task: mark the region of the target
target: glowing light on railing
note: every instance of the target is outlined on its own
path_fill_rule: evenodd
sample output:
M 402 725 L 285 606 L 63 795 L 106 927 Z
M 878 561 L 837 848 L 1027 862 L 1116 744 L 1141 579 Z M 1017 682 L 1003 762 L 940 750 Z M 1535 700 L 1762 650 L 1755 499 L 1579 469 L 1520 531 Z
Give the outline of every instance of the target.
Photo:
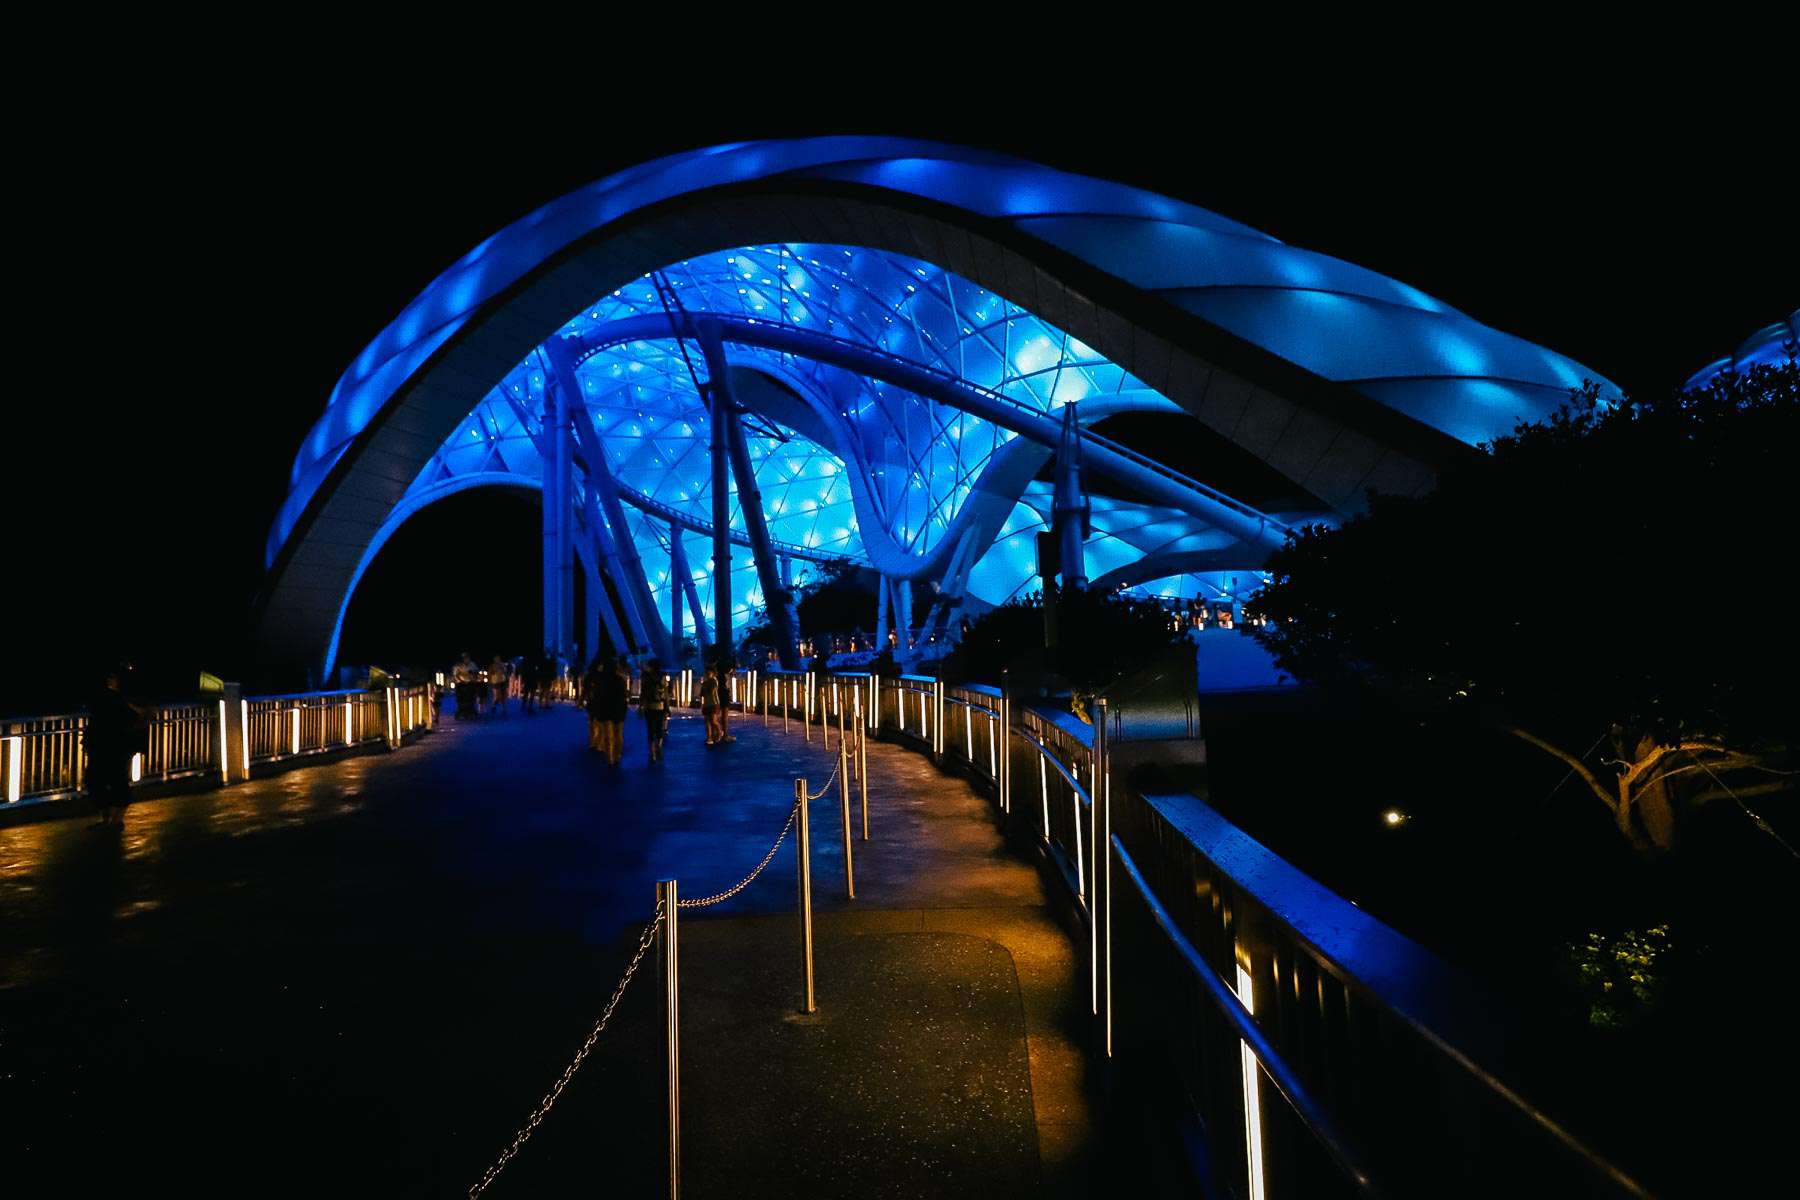
M 344 704 L 344 741 L 347 746 L 353 744 L 353 715 L 352 702 L 347 699 Z
M 227 741 L 227 720 L 225 703 L 222 699 L 219 703 L 218 723 L 219 745 L 219 754 L 218 761 L 222 777 L 229 782 L 229 759 Z
M 1077 869 L 1077 899 L 1085 905 L 1087 899 L 1081 821 L 1081 799 L 1077 788 L 1071 785 L 1070 794 L 1073 816 L 1072 824 L 1075 840 L 1075 861 Z
M 990 713 L 988 718 L 990 775 L 998 780 L 997 764 L 996 735 L 996 718 Z
M 23 738 L 19 736 L 10 736 L 0 740 L 0 747 L 5 753 L 5 802 L 12 803 L 19 801 L 22 795 Z
M 1382 813 L 1382 821 L 1390 828 L 1402 826 L 1408 819 L 1408 815 L 1396 809 L 1389 809 Z
M 134 752 L 131 759 L 130 772 L 130 782 L 135 783 L 141 782 L 143 774 L 144 756 L 142 752 Z
M 301 748 L 301 730 L 300 709 L 297 703 L 290 711 L 290 738 L 291 754 L 299 755 Z
M 1104 849 L 1104 865 L 1099 873 L 1105 929 L 1105 1010 L 1104 1033 L 1105 1051 L 1108 1057 L 1113 1055 L 1112 1021 L 1114 1005 L 1112 979 L 1113 947 L 1112 937 L 1111 868 L 1112 835 L 1110 829 L 1110 771 L 1103 783 L 1100 795 L 1103 817 L 1101 845 Z
M 1042 800 L 1043 834 L 1047 843 L 1050 838 L 1050 817 L 1048 801 L 1047 780 L 1047 769 L 1043 755 L 1040 751 L 1038 759 Z
M 240 736 L 242 767 L 245 779 L 249 778 L 251 760 L 249 731 L 250 725 L 247 700 L 240 700 Z
M 1243 1080 L 1249 1200 L 1265 1200 L 1265 1188 L 1260 1110 L 1259 1068 L 1257 1060 L 1248 1043 L 1240 1040 L 1241 1067 Z M 1241 962 L 1236 967 L 1236 992 L 1246 1011 L 1254 1015 L 1253 977 Z

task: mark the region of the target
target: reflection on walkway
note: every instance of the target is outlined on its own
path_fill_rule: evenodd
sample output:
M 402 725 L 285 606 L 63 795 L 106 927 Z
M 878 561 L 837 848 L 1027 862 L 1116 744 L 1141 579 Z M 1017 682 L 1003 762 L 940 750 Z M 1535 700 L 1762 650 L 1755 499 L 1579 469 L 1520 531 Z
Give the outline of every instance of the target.
M 0 830 L 0 1023 L 12 1060 L 0 1084 L 23 1154 L 8 1170 L 53 1164 L 69 1189 L 135 1184 L 164 1175 L 167 1155 L 205 1129 L 205 1155 L 182 1165 L 194 1193 L 228 1190 L 281 1166 L 276 1190 L 447 1191 L 464 1189 L 561 1066 L 617 976 L 619 933 L 648 914 L 657 877 L 677 875 L 690 895 L 732 883 L 760 858 L 785 818 L 796 773 L 822 783 L 837 756 L 753 719 L 736 722 L 737 744 L 707 751 L 697 719 L 677 718 L 662 767 L 645 763 L 640 724 L 628 724 L 627 765 L 613 772 L 587 751 L 580 713 L 563 710 L 444 730 L 405 750 L 304 768 L 225 790 L 142 801 L 128 809 L 122 830 L 95 829 L 85 817 Z M 1039 1140 L 1050 1181 L 1087 1138 L 1072 950 L 1046 915 L 1036 871 L 1006 851 L 980 799 L 909 751 L 871 744 L 872 842 L 858 844 L 856 902 L 842 899 L 835 798 L 814 803 L 815 885 L 823 938 L 937 930 L 974 935 L 1010 950 L 1024 1007 L 1014 1037 L 1025 1038 Z M 767 873 L 729 905 L 725 921 L 793 912 L 792 856 L 785 848 Z M 611 1121 L 617 1099 L 602 1071 L 570 1092 L 566 1133 Z M 593 1163 L 547 1128 L 535 1179 L 595 1181 Z M 87 1130 L 109 1128 L 119 1154 L 83 1154 Z M 351 1184 L 336 1172 L 347 1161 L 374 1163 Z M 804 1084 L 771 1070 L 768 1088 Z

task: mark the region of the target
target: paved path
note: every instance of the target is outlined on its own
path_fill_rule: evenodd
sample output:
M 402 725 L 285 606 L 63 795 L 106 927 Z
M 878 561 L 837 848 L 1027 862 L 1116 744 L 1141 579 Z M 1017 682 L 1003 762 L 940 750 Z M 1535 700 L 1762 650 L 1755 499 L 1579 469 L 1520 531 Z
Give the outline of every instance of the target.
M 674 873 L 690 896 L 727 886 L 760 858 L 784 820 L 796 771 L 822 782 L 836 755 L 748 719 L 731 747 L 703 750 L 698 720 L 677 720 L 665 766 L 645 765 L 637 724 L 628 726 L 631 764 L 614 773 L 584 751 L 580 714 L 566 710 L 445 731 L 403 751 L 296 770 L 228 790 L 147 801 L 130 808 L 122 835 L 72 820 L 0 829 L 0 1094 L 9 1195 L 70 1194 L 118 1184 L 179 1186 L 189 1193 L 459 1194 L 479 1173 L 575 1048 L 622 967 L 627 929 L 649 913 L 655 878 Z M 836 803 L 813 804 L 821 1015 L 794 1017 L 793 857 L 787 848 L 740 898 L 684 925 L 688 1194 L 1043 1195 L 1069 1191 L 1084 1169 L 1092 1135 L 1081 1053 L 1078 964 L 1069 940 L 1048 914 L 1036 870 L 1004 849 L 982 799 L 908 750 L 871 744 L 872 842 L 857 845 L 857 901 L 844 901 Z M 613 1181 L 624 1195 L 654 1177 L 658 1086 L 654 1060 L 655 988 L 637 986 L 591 1062 L 494 1194 L 558 1193 Z

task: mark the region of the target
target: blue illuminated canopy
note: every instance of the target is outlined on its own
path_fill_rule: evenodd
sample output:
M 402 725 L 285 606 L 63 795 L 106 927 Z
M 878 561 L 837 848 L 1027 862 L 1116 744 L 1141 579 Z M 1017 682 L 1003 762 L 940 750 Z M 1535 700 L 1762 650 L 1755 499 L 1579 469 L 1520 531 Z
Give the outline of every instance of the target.
M 1156 447 L 1116 448 L 1096 435 L 1087 572 L 1166 594 L 1193 594 L 1250 575 L 1284 525 L 1357 512 L 1368 489 L 1417 493 L 1451 456 L 1554 408 L 1592 372 L 1553 352 L 1489 328 L 1414 288 L 1163 196 L 964 148 L 882 138 L 828 138 L 715 147 L 648 163 L 569 194 L 486 240 L 434 281 L 348 368 L 298 453 L 267 551 L 273 579 L 263 627 L 272 646 L 328 668 L 351 592 L 381 546 L 407 518 L 438 498 L 477 485 L 543 486 L 552 338 L 574 356 L 582 403 L 598 434 L 656 605 L 667 610 L 672 536 L 694 539 L 684 555 L 702 595 L 710 594 L 708 374 L 690 338 L 670 335 L 709 315 L 721 321 L 769 536 L 791 559 L 851 558 L 979 608 L 1033 588 L 1035 537 L 1051 520 L 1049 429 L 1070 403 L 1085 428 L 1126 412 L 1180 416 L 1291 481 L 1300 506 L 1267 513 L 1156 464 Z M 734 623 L 749 621 L 763 600 L 749 553 L 733 560 Z M 731 531 L 740 543 L 747 531 L 732 488 Z

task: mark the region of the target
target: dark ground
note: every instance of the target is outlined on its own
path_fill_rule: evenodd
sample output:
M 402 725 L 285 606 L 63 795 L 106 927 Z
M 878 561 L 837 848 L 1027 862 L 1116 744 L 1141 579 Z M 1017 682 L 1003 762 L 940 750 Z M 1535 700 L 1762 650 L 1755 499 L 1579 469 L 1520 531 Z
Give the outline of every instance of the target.
M 445 731 L 397 754 L 346 759 L 220 791 L 138 802 L 120 835 L 72 819 L 0 829 L 0 1106 L 9 1195 L 77 1195 L 126 1186 L 206 1194 L 461 1194 L 500 1151 L 575 1050 L 620 974 L 661 874 L 678 873 L 689 896 L 727 887 L 758 861 L 782 825 L 797 770 L 821 784 L 836 756 L 748 721 L 727 750 L 703 751 L 698 720 L 677 719 L 666 768 L 646 768 L 635 720 L 627 727 L 631 762 L 617 778 L 585 750 L 579 714 L 567 710 Z M 845 912 L 836 796 L 813 804 L 820 1016 L 799 1019 L 791 847 L 732 904 L 684 922 L 684 1154 L 689 1195 L 1034 1195 L 1062 1193 L 1084 1167 L 1091 1124 L 1076 1018 L 1074 951 L 1045 908 L 1036 870 L 1004 848 L 981 799 L 910 752 L 871 744 L 873 839 L 857 854 L 859 900 Z M 594 1056 L 492 1194 L 553 1194 L 618 1185 L 619 1194 L 648 1194 L 661 1166 L 658 982 L 653 953 Z

